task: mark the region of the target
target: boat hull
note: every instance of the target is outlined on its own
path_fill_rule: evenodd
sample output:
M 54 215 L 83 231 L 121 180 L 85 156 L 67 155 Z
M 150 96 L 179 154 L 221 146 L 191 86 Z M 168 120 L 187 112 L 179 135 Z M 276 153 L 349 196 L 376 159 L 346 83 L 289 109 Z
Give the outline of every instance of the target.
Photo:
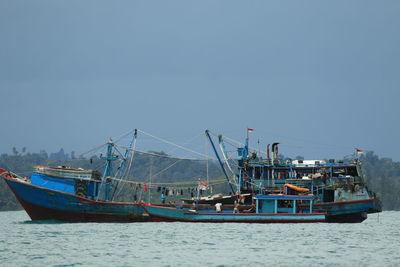
M 111 202 L 97 201 L 58 191 L 44 188 L 20 181 L 11 177 L 2 176 L 32 220 L 55 220 L 69 222 L 138 222 L 149 221 L 150 217 L 145 213 L 143 208 L 138 203 Z
M 347 223 L 359 223 L 367 219 L 367 213 L 379 212 L 375 210 L 379 201 L 375 198 L 368 198 L 370 199 L 356 200 L 352 200 L 336 202 L 322 203 L 318 203 L 314 204 L 314 210 L 321 212 L 325 212 L 328 214 L 327 217 L 328 222 Z
M 326 222 L 326 216 L 324 213 L 284 214 L 267 214 L 245 213 L 226 213 L 204 212 L 196 212 L 188 210 L 156 206 L 149 204 L 142 204 L 147 213 L 156 221 L 164 221 L 171 222 L 175 221 L 186 222 L 195 222 L 218 223 L 307 223 Z

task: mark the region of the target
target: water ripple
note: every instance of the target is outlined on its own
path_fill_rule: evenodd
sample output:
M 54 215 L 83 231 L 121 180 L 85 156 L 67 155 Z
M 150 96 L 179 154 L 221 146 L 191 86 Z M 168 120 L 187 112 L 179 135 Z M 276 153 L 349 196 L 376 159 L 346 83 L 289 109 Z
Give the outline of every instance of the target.
M 0 212 L 0 262 L 12 266 L 107 266 L 239 266 L 243 265 L 260 266 L 270 265 L 289 266 L 317 266 L 321 265 L 332 266 L 365 266 L 396 266 L 400 265 L 399 224 L 400 212 L 384 212 L 379 215 L 379 221 L 376 215 L 370 215 L 369 219 L 360 224 L 241 224 L 141 223 L 121 224 L 77 223 L 71 224 L 52 221 L 31 222 L 24 211 L 18 212 Z

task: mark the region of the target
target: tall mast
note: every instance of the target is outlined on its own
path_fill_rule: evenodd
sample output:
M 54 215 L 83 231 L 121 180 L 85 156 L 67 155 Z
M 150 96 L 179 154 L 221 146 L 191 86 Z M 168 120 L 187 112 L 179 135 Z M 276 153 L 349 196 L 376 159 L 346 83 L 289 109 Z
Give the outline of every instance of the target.
M 100 158 L 106 160 L 106 164 L 102 178 L 102 179 L 99 190 L 98 189 L 97 199 L 95 200 L 99 200 L 102 188 L 105 184 L 106 185 L 105 192 L 105 201 L 109 201 L 110 186 L 110 182 L 108 179 L 112 174 L 112 162 L 118 159 L 118 156 L 117 156 L 112 153 L 113 151 L 114 144 L 112 139 L 110 138 L 107 144 L 107 152 L 106 156 Z
M 249 129 L 248 127 L 246 133 L 245 146 L 243 158 L 245 160 L 247 159 L 249 151 Z
M 229 163 L 225 146 L 222 135 L 219 135 L 218 138 L 220 150 L 222 154 L 224 161 L 226 165 L 229 170 L 233 175 L 233 180 L 235 183 L 237 187 L 238 185 L 237 181 L 236 179 L 238 178 L 237 175 L 232 169 Z M 240 191 L 240 187 L 239 189 L 236 191 Z
M 232 193 L 235 193 L 235 191 L 232 185 L 229 180 L 229 177 L 224 167 L 224 165 L 220 158 L 220 157 L 213 142 L 211 137 L 209 133 L 209 130 L 206 130 L 205 133 L 209 140 L 211 144 L 215 154 L 217 158 L 223 172 L 232 191 Z
M 115 177 L 120 178 L 120 179 L 116 184 L 113 192 L 110 199 L 111 201 L 113 200 L 116 193 L 118 187 L 120 183 L 121 179 L 123 179 L 124 173 L 128 176 L 130 168 L 126 169 L 126 161 L 127 161 L 130 154 L 133 153 L 132 154 L 131 157 L 133 157 L 134 150 L 132 153 L 132 148 L 132 147 L 135 143 L 136 145 L 137 137 L 137 128 L 136 130 L 135 128 L 134 133 L 128 148 L 126 149 L 124 157 L 118 167 L 117 172 L 115 175 Z M 121 177 L 119 177 L 119 176 L 121 172 Z M 132 158 L 131 161 L 132 163 Z

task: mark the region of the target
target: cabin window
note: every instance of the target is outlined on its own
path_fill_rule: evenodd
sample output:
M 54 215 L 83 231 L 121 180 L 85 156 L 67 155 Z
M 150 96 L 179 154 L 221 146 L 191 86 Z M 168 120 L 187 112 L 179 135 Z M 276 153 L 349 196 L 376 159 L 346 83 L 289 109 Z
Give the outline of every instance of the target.
M 260 179 L 261 177 L 261 168 L 260 167 L 256 167 L 255 169 L 254 176 L 255 179 Z
M 277 179 L 285 179 L 289 178 L 290 174 L 290 171 L 288 170 L 282 169 L 284 170 L 280 169 L 274 169 L 274 178 Z
M 336 191 L 332 190 L 325 189 L 324 191 L 323 200 L 325 202 L 334 202 L 334 192 Z
M 293 204 L 291 200 L 278 200 L 278 204 L 277 202 L 278 208 L 292 208 L 293 206 Z

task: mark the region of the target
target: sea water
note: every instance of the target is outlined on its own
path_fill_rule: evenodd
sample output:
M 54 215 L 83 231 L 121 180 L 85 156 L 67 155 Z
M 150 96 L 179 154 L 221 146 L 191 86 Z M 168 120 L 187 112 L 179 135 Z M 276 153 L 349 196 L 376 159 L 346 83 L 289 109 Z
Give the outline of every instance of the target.
M 350 224 L 328 224 L 324 223 L 294 224 L 182 223 L 76 223 L 32 222 L 23 210 L 14 212 L 0 212 L 0 266 L 7 266 L 268 266 L 338 266 L 400 266 L 400 212 L 387 212 L 369 215 L 368 219 L 362 223 Z

